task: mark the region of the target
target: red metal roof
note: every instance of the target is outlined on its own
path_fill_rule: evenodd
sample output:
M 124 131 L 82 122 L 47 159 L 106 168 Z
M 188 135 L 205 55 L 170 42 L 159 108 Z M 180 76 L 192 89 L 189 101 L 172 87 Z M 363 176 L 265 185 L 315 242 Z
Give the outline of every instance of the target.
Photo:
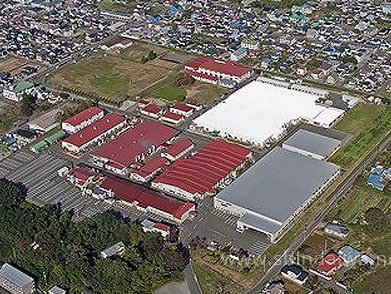
M 170 231 L 170 227 L 169 226 L 162 223 L 156 223 L 153 225 L 153 229 L 154 228 L 168 232 Z
M 102 182 L 101 187 L 106 190 L 110 190 L 114 193 L 115 197 L 131 204 L 137 202 L 137 205 L 144 208 L 151 207 L 170 214 L 179 219 L 187 212 L 193 208 L 194 204 L 189 202 L 185 202 L 180 200 L 169 197 L 163 195 L 141 186 L 137 185 L 125 180 L 117 178 L 113 178 L 109 177 Z
M 197 57 L 199 58 L 195 58 L 186 63 L 185 66 L 186 67 L 193 68 L 191 69 L 197 70 L 202 64 L 206 63 L 209 59 L 201 57 Z
M 87 127 L 72 135 L 62 140 L 75 146 L 80 147 L 86 144 L 96 138 L 125 121 L 125 118 L 117 114 L 113 113 L 109 113 L 102 118 L 93 123 Z
M 149 113 L 156 114 L 158 114 L 163 110 L 158 107 L 154 105 L 150 104 L 146 106 L 145 106 L 142 110 Z
M 213 81 L 217 81 L 218 79 L 217 77 L 202 73 L 201 73 L 194 71 L 190 70 L 186 70 L 186 73 L 190 74 L 189 75 L 203 79 L 205 79 Z
M 158 170 L 160 169 L 164 169 L 168 166 L 169 162 L 166 158 L 160 157 L 154 157 L 146 162 L 143 166 L 139 169 L 132 170 L 132 173 L 134 173 L 138 174 L 143 177 L 146 177 L 154 173 Z
M 194 109 L 191 107 L 183 103 L 178 103 L 180 102 L 176 103 L 171 107 L 173 108 L 181 111 L 188 112 L 192 112 Z
M 79 179 L 79 180 L 83 180 L 85 181 L 92 177 L 100 177 L 103 175 L 95 172 L 91 169 L 89 168 L 77 167 L 72 169 L 71 169 L 68 174 L 69 177 L 73 177 Z
M 194 146 L 193 142 L 188 138 L 181 138 L 177 140 L 174 143 L 168 147 L 165 152 L 166 153 L 174 157 L 176 157 L 184 151 L 188 149 L 193 146 Z
M 230 61 L 226 62 L 203 58 L 196 58 L 187 63 L 186 67 L 192 68 L 194 70 L 203 69 L 223 73 L 228 75 L 240 77 L 246 74 L 252 70 L 250 67 L 238 66 L 234 62 Z M 190 71 L 189 74 L 193 75 L 193 71 Z
M 103 111 L 101 108 L 97 107 L 90 107 L 86 109 L 69 118 L 64 122 L 66 122 L 73 126 L 76 126 L 87 120 L 91 118 L 95 115 Z
M 179 131 L 160 123 L 152 121 L 145 120 L 123 134 L 114 140 L 102 146 L 95 151 L 94 155 L 122 165 L 124 167 L 128 167 L 135 161 L 136 157 L 145 153 L 153 146 L 157 147 L 161 145 L 178 134 Z
M 183 116 L 179 114 L 168 111 L 168 112 L 165 113 L 162 117 L 163 119 L 166 118 L 176 121 L 180 122 L 179 121 L 184 118 L 183 117 Z
M 329 275 L 333 270 L 337 270 L 338 269 L 342 266 L 343 262 L 342 258 L 340 257 L 335 253 L 332 252 L 328 254 L 322 259 L 317 267 L 317 271 L 326 275 Z
M 251 152 L 249 149 L 221 140 L 213 140 L 203 147 L 193 156 L 187 159 L 180 159 L 176 161 L 164 172 L 153 181 L 157 183 L 161 183 L 177 187 L 192 194 L 196 193 L 203 194 L 209 192 L 214 193 L 214 186 L 222 179 L 241 164 Z

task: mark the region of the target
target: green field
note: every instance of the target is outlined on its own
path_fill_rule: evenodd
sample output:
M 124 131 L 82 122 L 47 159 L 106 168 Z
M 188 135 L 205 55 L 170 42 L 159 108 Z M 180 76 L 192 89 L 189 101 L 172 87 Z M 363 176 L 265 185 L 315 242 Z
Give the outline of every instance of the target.
M 202 293 L 215 294 L 221 293 L 230 294 L 234 294 L 243 292 L 243 289 L 235 285 L 230 281 L 216 272 L 208 269 L 196 263 L 193 263 L 193 268 L 196 275 L 202 291 Z
M 186 90 L 182 88 L 174 86 L 175 85 L 167 85 L 155 90 L 152 95 L 157 98 L 163 99 L 169 101 L 175 101 L 181 98 L 187 94 Z
M 360 103 L 355 107 L 354 107 L 336 127 L 337 130 L 344 132 L 353 136 L 353 138 L 334 155 L 331 159 L 332 162 L 346 169 L 353 167 L 363 155 L 364 155 L 387 134 L 391 131 L 391 107 L 379 106 L 371 104 Z

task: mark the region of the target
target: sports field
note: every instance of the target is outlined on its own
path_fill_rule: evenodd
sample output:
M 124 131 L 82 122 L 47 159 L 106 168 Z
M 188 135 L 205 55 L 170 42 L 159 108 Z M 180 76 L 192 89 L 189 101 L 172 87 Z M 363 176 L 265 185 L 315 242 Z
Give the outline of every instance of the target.
M 148 66 L 148 63 L 144 64 L 129 60 L 123 59 L 113 55 L 109 55 L 105 56 L 101 55 L 91 59 L 86 59 L 74 64 L 68 66 L 51 75 L 48 80 L 49 84 L 65 86 L 74 89 L 80 89 L 86 92 L 91 92 L 101 96 L 119 99 L 123 99 L 126 95 L 132 98 L 155 81 L 166 77 L 166 70 L 161 68 Z
M 147 57 L 150 52 L 156 53 L 157 57 L 163 56 L 169 52 L 167 49 L 142 43 L 137 43 L 119 53 L 112 52 L 108 53 L 101 52 L 69 65 L 55 72 L 49 76 L 46 82 L 49 86 L 56 88 L 64 88 L 69 91 L 88 97 L 92 97 L 96 98 L 100 97 L 119 100 L 128 99 L 132 99 L 152 86 L 157 85 L 171 75 L 176 73 L 177 69 L 173 68 L 168 70 L 167 67 L 160 66 L 152 61 L 142 62 L 142 57 Z

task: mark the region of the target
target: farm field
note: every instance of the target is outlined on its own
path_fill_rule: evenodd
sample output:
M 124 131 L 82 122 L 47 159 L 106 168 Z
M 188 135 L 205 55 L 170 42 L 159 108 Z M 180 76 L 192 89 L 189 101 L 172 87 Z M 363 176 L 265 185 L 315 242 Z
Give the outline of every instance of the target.
M 354 137 L 335 154 L 331 157 L 330 161 L 346 169 L 353 167 L 362 156 L 367 152 L 385 135 L 391 130 L 391 108 L 389 107 L 375 105 L 373 104 L 359 103 L 356 107 L 355 106 L 335 128 L 340 131 L 347 133 Z

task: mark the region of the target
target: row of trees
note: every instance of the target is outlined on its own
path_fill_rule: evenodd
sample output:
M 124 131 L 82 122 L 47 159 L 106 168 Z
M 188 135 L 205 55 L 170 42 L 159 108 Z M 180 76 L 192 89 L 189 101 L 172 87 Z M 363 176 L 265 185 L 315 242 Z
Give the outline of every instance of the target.
M 46 206 L 41 208 L 25 202 L 25 195 L 26 191 L 23 185 L 16 184 L 1 178 L 0 183 L 0 247 L 0 261 L 12 263 L 34 277 L 41 288 L 48 288 L 54 285 L 58 285 L 66 289 L 71 293 L 79 293 L 84 289 L 89 288 L 99 293 L 150 293 L 156 288 L 171 280 L 178 279 L 186 264 L 186 260 L 183 248 L 166 246 L 160 235 L 142 232 L 140 226 L 125 219 L 113 211 L 99 215 L 92 219 L 87 219 L 76 223 L 72 221 L 72 212 L 64 211 L 58 206 Z M 126 250 L 122 256 L 110 259 L 103 259 L 99 256 L 101 250 L 120 241 L 125 242 Z

